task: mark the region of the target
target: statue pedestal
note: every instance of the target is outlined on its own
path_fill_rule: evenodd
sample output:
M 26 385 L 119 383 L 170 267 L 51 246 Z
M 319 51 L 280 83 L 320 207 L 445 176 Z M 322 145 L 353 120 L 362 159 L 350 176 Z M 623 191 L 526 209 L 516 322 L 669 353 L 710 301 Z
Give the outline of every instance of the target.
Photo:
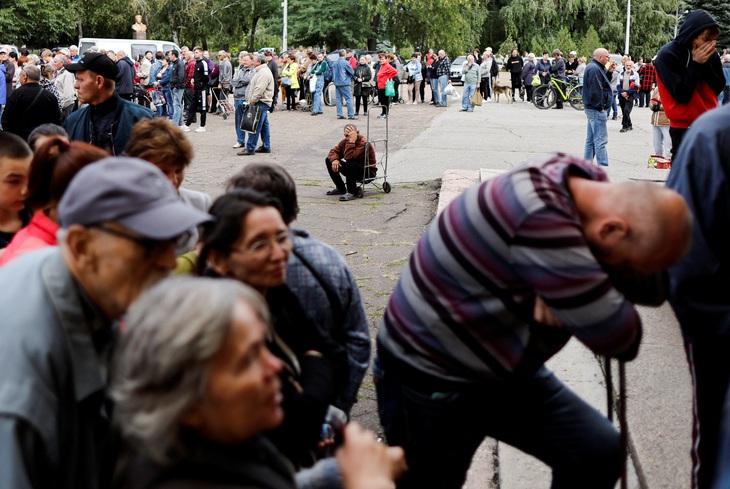
M 133 31 L 132 35 L 132 39 L 137 40 L 146 40 L 146 32 L 141 32 Z

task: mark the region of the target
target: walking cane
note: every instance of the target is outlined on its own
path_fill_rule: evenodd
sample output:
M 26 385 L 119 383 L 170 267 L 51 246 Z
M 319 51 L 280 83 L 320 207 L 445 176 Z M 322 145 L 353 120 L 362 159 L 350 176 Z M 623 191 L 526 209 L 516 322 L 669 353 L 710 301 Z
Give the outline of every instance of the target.
M 621 465 L 621 480 L 620 489 L 628 489 L 627 469 L 628 435 L 626 404 L 626 392 L 625 361 L 618 361 L 618 380 L 619 388 L 618 399 L 616 403 L 618 410 L 618 416 L 620 435 Z M 604 360 L 606 380 L 607 396 L 607 414 L 609 421 L 613 422 L 614 396 L 612 371 L 611 366 L 611 360 L 607 355 Z

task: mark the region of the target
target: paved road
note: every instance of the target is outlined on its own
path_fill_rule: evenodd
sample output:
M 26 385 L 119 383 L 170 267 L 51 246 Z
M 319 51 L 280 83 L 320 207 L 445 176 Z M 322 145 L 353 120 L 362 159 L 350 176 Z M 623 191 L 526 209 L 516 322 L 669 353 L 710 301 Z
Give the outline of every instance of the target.
M 207 133 L 186 133 L 197 149 L 195 160 L 186 177 L 186 185 L 216 195 L 222 191 L 225 180 L 249 161 L 274 161 L 285 166 L 297 180 L 301 213 L 296 225 L 310 230 L 315 236 L 334 245 L 346 257 L 360 285 L 373 336 L 399 274 L 417 240 L 434 215 L 442 174 L 449 169 L 478 170 L 482 168 L 506 170 L 536 153 L 555 151 L 582 154 L 585 131 L 585 115 L 572 109 L 540 111 L 528 103 L 487 103 L 473 113 L 461 113 L 457 102 L 445 110 L 426 105 L 397 105 L 388 122 L 388 179 L 394 189 L 387 195 L 370 186 L 362 200 L 344 203 L 323 194 L 332 186 L 324 168 L 324 156 L 341 137 L 344 121 L 336 120 L 334 108 L 325 108 L 325 115 L 312 117 L 307 113 L 277 112 L 271 116 L 273 154 L 248 157 L 235 157 L 233 121 L 210 115 Z M 691 405 L 688 374 L 676 323 L 669 308 L 642 309 L 646 329 L 641 354 L 628 368 L 631 440 L 638 473 L 632 480 L 632 487 L 655 488 L 688 488 Z M 635 179 L 663 182 L 669 172 L 645 168 L 647 159 L 652 150 L 648 108 L 633 111 L 634 131 L 621 134 L 619 121 L 609 121 L 609 177 L 615 181 Z M 550 476 L 547 468 L 505 446 L 488 445 L 474 465 L 478 472 L 469 487 L 534 488 L 549 487 Z M 555 372 L 599 410 L 605 411 L 603 377 L 595 358 L 580 345 L 573 343 L 550 363 Z M 353 414 L 365 425 L 378 430 L 373 384 L 368 376 Z M 386 123 L 374 118 L 369 125 L 372 140 L 385 137 Z M 363 133 L 368 131 L 368 119 L 357 121 Z M 377 151 L 380 158 L 386 155 L 383 143 L 378 143 Z

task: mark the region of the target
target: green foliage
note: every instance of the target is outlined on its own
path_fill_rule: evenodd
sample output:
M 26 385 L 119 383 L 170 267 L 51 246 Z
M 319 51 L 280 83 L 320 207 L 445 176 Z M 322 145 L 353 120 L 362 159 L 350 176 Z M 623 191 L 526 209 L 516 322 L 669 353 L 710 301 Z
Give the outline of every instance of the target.
M 289 4 L 289 11 L 288 34 L 292 44 L 299 44 L 317 46 L 325 45 L 330 50 L 346 47 L 357 48 L 364 47 L 368 33 L 369 24 L 366 5 L 362 2 L 354 2 L 346 0 L 295 0 Z
M 76 12 L 68 8 L 68 4 L 60 0 L 0 0 L 0 42 L 12 43 L 19 45 L 55 45 L 59 39 L 70 39 L 76 29 Z
M 506 57 L 510 55 L 513 49 L 518 49 L 519 54 L 521 52 L 518 47 L 516 42 L 509 35 L 506 40 L 499 46 L 497 53 L 503 54 Z
M 595 50 L 600 47 L 604 47 L 594 27 L 590 26 L 583 37 L 578 43 L 576 49 L 579 57 L 584 56 L 589 60 Z

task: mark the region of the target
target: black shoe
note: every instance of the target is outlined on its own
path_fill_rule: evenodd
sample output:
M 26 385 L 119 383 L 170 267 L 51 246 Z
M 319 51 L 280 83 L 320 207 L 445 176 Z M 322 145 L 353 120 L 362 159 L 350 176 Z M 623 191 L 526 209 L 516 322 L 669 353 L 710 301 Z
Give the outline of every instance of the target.
M 255 153 L 271 153 L 271 149 L 267 149 L 261 146 L 255 150 Z
M 627 128 L 629 129 L 627 130 L 632 131 L 633 130 L 633 126 L 631 126 Z
M 330 196 L 335 195 L 342 195 L 346 194 L 346 190 L 343 190 L 336 188 L 326 192 L 326 195 Z
M 625 127 L 621 129 L 620 132 L 620 133 L 624 133 L 630 131 L 628 130 L 630 129 Z
M 343 116 L 337 116 L 337 119 L 345 119 L 345 117 Z
M 351 201 L 356 199 L 357 198 L 356 195 L 348 192 L 349 193 L 346 193 L 339 198 L 340 201 Z
M 614 118 L 613 116 L 611 120 L 617 120 L 617 118 L 615 115 Z
M 237 153 L 237 156 L 246 156 L 255 155 L 255 152 L 243 151 Z
M 311 112 L 311 116 L 314 116 L 319 115 L 321 114 L 317 112 L 313 112 L 312 114 Z

